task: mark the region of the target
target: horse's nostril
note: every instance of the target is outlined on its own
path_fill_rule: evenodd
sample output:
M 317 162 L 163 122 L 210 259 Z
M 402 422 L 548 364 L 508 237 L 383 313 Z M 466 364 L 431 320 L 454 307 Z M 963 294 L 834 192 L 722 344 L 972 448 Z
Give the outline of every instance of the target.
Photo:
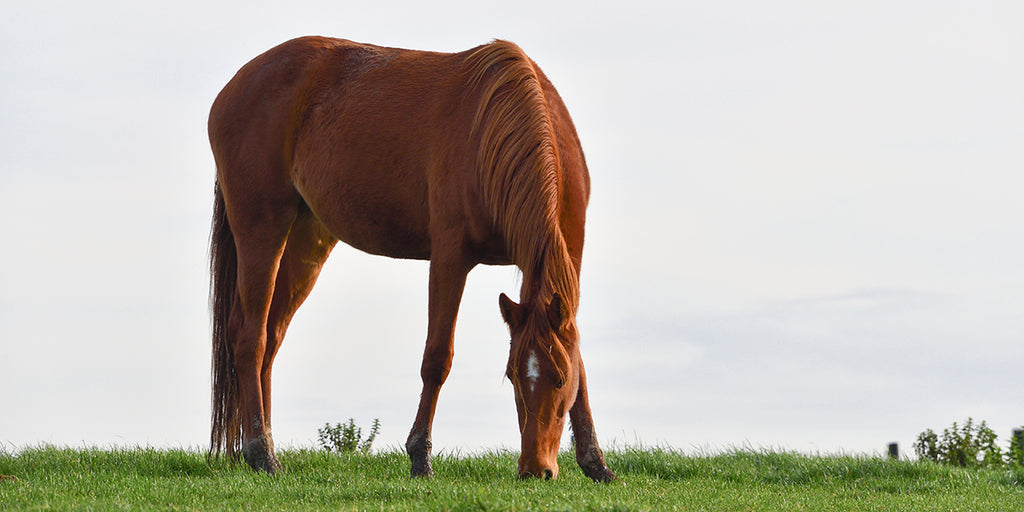
M 544 472 L 544 479 L 547 480 L 551 480 L 553 477 L 553 471 L 550 469 L 545 469 Z

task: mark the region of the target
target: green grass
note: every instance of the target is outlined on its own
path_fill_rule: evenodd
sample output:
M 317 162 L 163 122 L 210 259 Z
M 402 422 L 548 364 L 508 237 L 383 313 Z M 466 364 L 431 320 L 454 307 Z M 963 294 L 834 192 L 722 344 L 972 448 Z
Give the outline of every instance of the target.
M 407 456 L 395 451 L 370 456 L 330 454 L 321 451 L 287 450 L 278 453 L 286 471 L 274 477 L 250 472 L 245 466 L 216 461 L 209 465 L 202 453 L 184 450 L 109 450 L 42 447 L 0 456 L 0 510 L 450 510 L 473 511 L 498 510 L 706 510 L 727 511 L 798 510 L 1024 510 L 1024 470 L 959 469 L 930 463 L 843 456 L 809 456 L 786 453 L 739 451 L 710 456 L 687 456 L 668 449 L 626 449 L 607 453 L 607 460 L 620 479 L 608 485 L 594 484 L 583 476 L 569 453 L 560 458 L 561 473 L 558 481 L 520 481 L 515 475 L 516 454 L 496 453 L 473 456 L 435 456 L 435 477 L 429 480 L 409 479 Z

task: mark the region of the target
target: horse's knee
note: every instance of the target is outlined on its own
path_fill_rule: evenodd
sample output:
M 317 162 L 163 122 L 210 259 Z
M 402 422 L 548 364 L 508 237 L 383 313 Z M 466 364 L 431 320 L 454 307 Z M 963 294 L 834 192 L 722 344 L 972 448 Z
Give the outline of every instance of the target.
M 440 385 L 445 381 L 450 372 L 453 358 L 451 351 L 428 351 L 424 355 L 421 370 L 421 378 L 425 384 L 433 384 Z

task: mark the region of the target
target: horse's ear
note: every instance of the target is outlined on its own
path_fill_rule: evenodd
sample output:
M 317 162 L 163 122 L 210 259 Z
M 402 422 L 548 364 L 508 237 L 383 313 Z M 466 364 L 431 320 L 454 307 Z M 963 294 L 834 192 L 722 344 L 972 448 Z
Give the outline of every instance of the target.
M 502 317 L 506 324 L 511 328 L 517 328 L 521 322 L 521 307 L 502 292 L 499 297 L 499 305 Z
M 557 332 L 562 332 L 570 315 L 568 308 L 559 294 L 555 292 L 548 306 L 547 311 L 548 319 L 553 329 Z

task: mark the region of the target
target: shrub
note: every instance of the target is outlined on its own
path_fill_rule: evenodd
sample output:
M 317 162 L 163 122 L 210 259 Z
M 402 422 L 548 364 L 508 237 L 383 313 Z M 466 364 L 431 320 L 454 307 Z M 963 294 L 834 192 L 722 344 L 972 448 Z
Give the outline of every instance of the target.
M 321 447 L 329 452 L 353 453 L 357 451 L 365 454 L 369 454 L 374 440 L 380 429 L 379 419 L 374 419 L 370 432 L 366 439 L 362 440 L 362 429 L 355 424 L 354 419 L 350 418 L 346 423 L 339 423 L 332 426 L 328 423 L 318 430 L 318 437 Z
M 914 446 L 915 451 L 920 458 L 960 467 L 999 467 L 1003 465 L 1003 451 L 996 443 L 997 436 L 983 421 L 976 425 L 970 417 L 964 425 L 958 425 L 955 421 L 951 428 L 944 429 L 941 438 L 932 430 L 928 429 L 920 434 Z M 1014 448 L 1012 444 L 1007 458 L 1012 458 Z

